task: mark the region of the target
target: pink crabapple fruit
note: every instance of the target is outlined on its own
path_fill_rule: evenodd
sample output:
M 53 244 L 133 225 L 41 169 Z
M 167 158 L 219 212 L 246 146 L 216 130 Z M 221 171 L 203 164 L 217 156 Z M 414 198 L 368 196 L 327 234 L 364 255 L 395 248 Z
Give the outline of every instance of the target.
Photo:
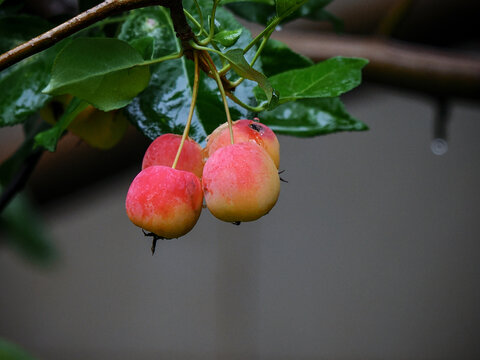
M 254 142 L 263 147 L 272 159 L 278 170 L 280 160 L 280 146 L 277 138 L 274 132 L 267 126 L 257 121 L 244 119 L 233 122 L 233 127 L 234 143 Z M 204 150 L 205 158 L 209 157 L 220 148 L 231 144 L 230 134 L 228 124 L 225 123 L 221 125 L 210 134 L 208 138 L 206 147 Z
M 201 184 L 199 178 L 191 172 L 179 170 L 164 166 L 153 165 L 142 170 L 135 178 L 131 184 L 126 197 L 126 211 L 129 218 L 134 224 L 162 238 L 169 239 L 183 236 L 193 228 L 199 218 L 202 208 L 203 196 Z
M 171 167 L 176 156 L 182 138 L 180 135 L 172 134 L 163 134 L 155 139 L 146 150 L 142 164 L 142 169 L 145 169 L 150 166 L 155 165 L 161 165 Z M 192 172 L 201 179 L 204 162 L 203 161 L 202 148 L 194 140 L 187 138 L 184 143 L 180 157 L 176 166 L 176 169 Z
M 277 168 L 267 152 L 255 142 L 245 142 L 221 147 L 210 156 L 204 167 L 202 183 L 206 204 L 211 213 L 219 219 L 228 222 L 251 221 L 258 219 L 269 212 L 275 204 L 278 198 L 280 189 L 280 182 Z

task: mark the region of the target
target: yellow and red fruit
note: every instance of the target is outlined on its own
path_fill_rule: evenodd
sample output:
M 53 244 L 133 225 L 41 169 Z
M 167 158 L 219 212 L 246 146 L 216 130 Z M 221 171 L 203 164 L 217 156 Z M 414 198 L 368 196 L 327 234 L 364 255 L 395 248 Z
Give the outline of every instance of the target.
M 194 227 L 201 213 L 203 196 L 200 180 L 191 172 L 179 170 L 164 166 L 153 165 L 142 170 L 135 178 L 131 184 L 126 197 L 126 211 L 129 219 L 136 225 L 165 239 L 176 238 L 186 234 Z
M 211 213 L 219 219 L 227 222 L 250 221 L 256 220 L 270 211 L 278 199 L 280 188 L 280 181 L 276 166 L 266 151 L 255 142 L 246 142 L 222 147 L 213 153 L 207 161 L 204 167 L 202 183 L 206 204 Z
M 275 134 L 268 126 L 256 121 L 245 119 L 243 119 L 233 122 L 234 143 L 254 142 L 264 148 L 271 158 L 278 170 L 280 160 L 280 146 L 277 138 Z M 231 144 L 230 134 L 227 123 L 224 123 L 215 130 L 212 133 L 208 138 L 207 145 L 205 149 L 205 158 L 209 157 L 220 148 Z
M 145 153 L 142 164 L 142 169 L 155 165 L 172 166 L 175 158 L 182 138 L 180 135 L 172 134 L 165 134 L 156 138 L 149 146 Z M 201 179 L 204 164 L 203 162 L 202 149 L 198 143 L 188 137 L 184 143 L 180 157 L 176 166 L 176 169 L 192 172 Z

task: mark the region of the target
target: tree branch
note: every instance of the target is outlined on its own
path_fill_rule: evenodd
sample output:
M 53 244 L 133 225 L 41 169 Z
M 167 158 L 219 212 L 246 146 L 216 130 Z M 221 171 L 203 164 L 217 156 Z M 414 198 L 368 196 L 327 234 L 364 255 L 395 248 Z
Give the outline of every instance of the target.
M 18 193 L 25 187 L 26 183 L 40 159 L 41 155 L 43 154 L 43 150 L 37 149 L 30 154 L 25 160 L 21 167 L 10 182 L 3 191 L 0 197 L 0 215 L 6 207 L 15 196 Z
M 175 25 L 175 29 L 183 30 L 181 40 L 185 39 L 188 34 L 185 25 L 188 26 L 185 20 L 177 25 L 175 21 L 182 21 L 181 16 L 185 19 L 181 0 L 106 0 L 98 5 L 82 13 L 62 24 L 24 43 L 13 49 L 8 51 L 0 56 L 0 71 L 26 58 L 50 47 L 65 38 L 91 25 L 112 15 L 125 11 L 149 6 L 158 5 L 164 6 L 171 9 L 172 19 Z M 180 16 L 177 14 L 181 12 Z

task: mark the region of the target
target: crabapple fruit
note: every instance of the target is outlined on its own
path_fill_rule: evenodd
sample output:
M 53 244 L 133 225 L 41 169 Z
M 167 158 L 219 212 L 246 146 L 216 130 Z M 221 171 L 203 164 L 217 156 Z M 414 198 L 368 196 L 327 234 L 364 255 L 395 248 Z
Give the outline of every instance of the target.
M 255 142 L 245 142 L 226 146 L 218 149 L 209 158 L 204 167 L 202 183 L 206 204 L 211 213 L 219 219 L 227 222 L 250 221 L 256 220 L 270 211 L 278 199 L 280 188 L 280 181 L 276 166 L 266 151 Z
M 89 105 L 82 111 L 81 111 L 69 125 L 68 130 L 79 137 L 89 145 L 96 148 L 106 150 L 111 148 L 121 141 L 127 130 L 129 122 L 121 111 L 116 110 L 105 112 L 97 109 Z M 52 125 L 56 123 L 64 112 L 72 98 L 71 94 L 54 97 L 55 98 L 40 110 L 40 116 L 48 123 Z
M 179 237 L 186 234 L 194 227 L 201 213 L 203 198 L 202 188 L 199 178 L 191 172 L 179 170 L 164 166 L 153 165 L 141 171 L 135 178 L 131 184 L 126 197 L 126 211 L 129 218 L 134 224 L 162 238 L 170 239 Z
M 156 138 L 147 149 L 144 156 L 142 164 L 142 170 L 153 165 L 161 165 L 171 167 L 175 159 L 179 145 L 180 145 L 182 136 L 174 134 L 165 134 Z M 177 169 L 191 172 L 201 178 L 204 163 L 203 162 L 203 158 L 202 149 L 198 143 L 188 137 L 184 143 L 176 168 Z
M 234 143 L 255 142 L 266 150 L 272 159 L 278 170 L 280 160 L 280 146 L 277 138 L 275 134 L 268 126 L 256 121 L 245 119 L 243 119 L 233 122 L 233 127 Z M 214 130 L 208 138 L 207 145 L 204 151 L 207 158 L 220 148 L 231 144 L 230 134 L 227 123 L 224 123 Z

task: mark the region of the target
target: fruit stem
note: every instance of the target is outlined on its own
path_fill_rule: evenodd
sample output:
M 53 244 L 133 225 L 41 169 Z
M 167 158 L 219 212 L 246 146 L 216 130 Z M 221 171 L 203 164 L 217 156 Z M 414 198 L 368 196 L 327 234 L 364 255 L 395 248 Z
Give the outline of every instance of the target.
M 219 0 L 214 0 L 212 11 L 210 18 L 210 24 L 209 33 L 208 37 L 198 43 L 201 45 L 205 45 L 209 44 L 212 39 L 213 39 L 215 30 L 215 19 L 216 9 L 219 3 Z
M 244 54 L 254 46 L 259 40 L 265 36 L 268 38 L 275 29 L 276 26 L 280 23 L 281 19 L 281 18 L 276 17 L 273 21 L 256 36 L 243 50 Z
M 265 110 L 265 108 L 264 106 L 260 106 L 254 107 L 247 104 L 246 104 L 236 97 L 232 92 L 228 91 L 227 90 L 226 94 L 229 98 L 237 104 L 246 109 L 255 113 L 261 112 Z
M 175 169 L 179 159 L 183 146 L 185 141 L 188 136 L 194 112 L 195 105 L 196 103 L 199 85 L 199 69 L 198 52 L 194 50 L 194 63 L 195 65 L 194 80 L 192 96 L 192 99 L 189 112 L 187 121 L 177 153 L 173 163 L 172 168 Z
M 190 20 L 198 29 L 199 27 L 199 33 L 197 33 L 197 36 L 204 34 L 208 36 L 208 34 L 206 30 L 203 27 L 193 16 L 193 15 L 189 13 L 186 9 L 183 10 L 188 20 Z
M 210 56 L 206 52 L 204 56 L 205 57 L 209 64 L 211 70 L 215 78 L 218 87 L 222 97 L 222 99 L 224 106 L 228 124 L 230 136 L 231 144 L 234 144 L 233 126 L 231 118 L 227 100 L 224 88 L 219 74 L 213 61 Z
M 194 0 L 194 1 L 196 8 L 197 11 L 200 18 L 200 28 L 198 34 L 197 32 L 197 36 L 201 36 L 202 33 L 204 29 L 203 28 L 204 21 L 203 16 L 202 10 L 197 0 Z
M 183 54 L 183 50 L 180 50 L 180 52 L 176 54 L 173 54 L 165 56 L 155 59 L 153 59 L 145 61 L 139 65 L 151 65 L 159 63 L 165 61 L 169 60 L 178 59 L 182 57 L 184 53 Z

